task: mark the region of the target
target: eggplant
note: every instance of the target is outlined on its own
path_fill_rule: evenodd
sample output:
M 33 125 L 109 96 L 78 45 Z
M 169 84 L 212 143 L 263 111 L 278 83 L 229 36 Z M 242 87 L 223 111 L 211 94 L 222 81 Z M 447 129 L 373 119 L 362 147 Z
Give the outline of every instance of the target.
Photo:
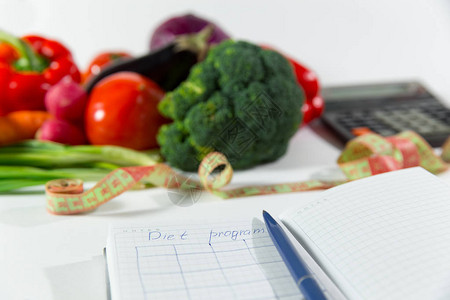
M 166 91 L 170 91 L 174 89 L 183 81 L 188 77 L 191 68 L 205 57 L 208 50 L 208 45 L 207 41 L 213 30 L 213 26 L 207 26 L 201 31 L 195 34 L 180 35 L 175 40 L 164 47 L 140 57 L 122 60 L 111 64 L 102 70 L 86 84 L 85 89 L 89 94 L 96 84 L 104 78 L 114 73 L 123 71 L 136 72 L 156 82 L 160 87 Z

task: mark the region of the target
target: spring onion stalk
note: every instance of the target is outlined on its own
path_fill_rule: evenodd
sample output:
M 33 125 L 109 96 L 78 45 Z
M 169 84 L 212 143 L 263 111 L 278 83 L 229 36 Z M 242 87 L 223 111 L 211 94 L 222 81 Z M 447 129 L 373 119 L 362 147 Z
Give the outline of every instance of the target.
M 13 166 L 0 166 L 0 193 L 4 193 L 13 190 L 24 187 L 46 184 L 45 183 L 53 179 L 66 178 L 76 178 L 81 179 L 84 181 L 97 181 L 107 175 L 111 171 L 106 169 L 80 168 L 73 168 L 49 170 L 31 167 Z
M 115 146 L 93 146 L 89 145 L 75 146 L 64 145 L 52 142 L 33 140 L 28 140 L 17 144 L 6 146 L 0 148 L 0 192 L 5 193 L 20 188 L 44 184 L 49 180 L 61 178 L 77 178 L 87 181 L 98 181 L 113 169 L 126 166 L 146 166 L 153 165 L 161 160 L 157 150 L 143 152 Z

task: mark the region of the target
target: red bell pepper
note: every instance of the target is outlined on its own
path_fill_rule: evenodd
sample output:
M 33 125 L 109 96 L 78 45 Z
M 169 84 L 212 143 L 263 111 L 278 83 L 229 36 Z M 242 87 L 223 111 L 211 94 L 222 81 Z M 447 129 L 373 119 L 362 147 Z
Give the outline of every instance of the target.
M 319 117 L 323 113 L 324 107 L 324 101 L 320 93 L 320 88 L 318 79 L 315 73 L 299 63 L 295 60 L 291 58 L 287 57 L 291 63 L 294 69 L 297 78 L 297 82 L 301 85 L 304 91 L 305 95 L 305 101 L 302 108 L 303 118 L 302 125 L 304 125 Z
M 80 73 L 68 49 L 57 41 L 51 40 L 38 36 L 26 36 L 20 39 L 0 30 L 0 115 L 4 115 L 10 112 L 20 110 L 45 110 L 44 97 L 49 87 L 57 83 L 65 76 L 71 76 L 74 81 L 79 82 L 81 81 Z

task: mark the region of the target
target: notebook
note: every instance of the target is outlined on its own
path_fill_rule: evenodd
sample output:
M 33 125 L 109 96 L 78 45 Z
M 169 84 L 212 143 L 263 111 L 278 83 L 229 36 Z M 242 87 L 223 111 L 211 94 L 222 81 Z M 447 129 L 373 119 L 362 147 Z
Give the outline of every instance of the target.
M 419 167 L 377 175 L 344 184 L 323 192 L 313 201 L 300 207 L 287 209 L 279 218 L 304 259 L 329 299 L 450 299 L 450 185 Z M 110 228 L 106 249 L 112 299 L 303 299 L 301 294 L 270 238 L 260 216 L 246 220 L 234 220 L 210 222 L 203 220 L 197 223 L 174 224 L 117 225 Z M 292 197 L 302 197 L 300 193 Z

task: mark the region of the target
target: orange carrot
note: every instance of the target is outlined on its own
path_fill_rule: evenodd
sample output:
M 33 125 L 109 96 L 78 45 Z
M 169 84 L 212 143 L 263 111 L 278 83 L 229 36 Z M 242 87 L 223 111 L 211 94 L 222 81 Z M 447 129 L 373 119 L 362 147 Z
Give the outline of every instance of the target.
M 15 142 L 19 141 L 20 139 L 19 140 L 20 133 L 19 135 L 19 130 L 15 124 L 10 120 L 6 117 L 0 117 L 0 146 L 1 146 Z
M 24 110 L 22 111 L 15 111 L 10 113 L 6 116 L 0 117 L 0 145 L 3 145 L 12 143 L 17 142 L 22 140 L 34 138 L 37 131 L 46 120 L 53 118 L 51 114 L 45 111 L 28 111 Z

